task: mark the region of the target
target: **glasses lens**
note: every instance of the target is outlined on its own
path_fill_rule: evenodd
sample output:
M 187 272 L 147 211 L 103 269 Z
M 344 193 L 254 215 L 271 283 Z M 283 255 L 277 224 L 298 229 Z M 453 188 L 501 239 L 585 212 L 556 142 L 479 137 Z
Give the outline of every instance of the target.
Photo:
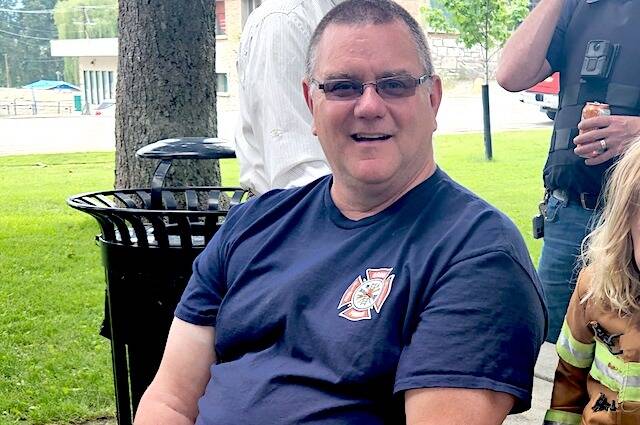
M 407 76 L 398 76 L 396 77 L 392 77 L 380 79 L 376 83 L 377 89 L 381 96 L 391 98 L 406 97 L 411 96 L 415 93 L 416 81 L 414 78 Z
M 362 92 L 362 83 L 354 80 L 329 80 L 324 83 L 324 91 L 326 94 L 327 98 L 336 99 L 352 99 L 358 97 Z

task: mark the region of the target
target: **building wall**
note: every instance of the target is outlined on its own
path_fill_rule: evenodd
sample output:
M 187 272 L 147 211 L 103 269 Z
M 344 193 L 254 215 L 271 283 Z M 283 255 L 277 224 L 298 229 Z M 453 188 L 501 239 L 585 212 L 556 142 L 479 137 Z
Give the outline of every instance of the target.
M 453 79 L 465 79 L 484 78 L 485 71 L 484 66 L 484 52 L 478 45 L 470 49 L 465 47 L 458 40 L 456 34 L 428 33 L 429 40 L 434 66 L 436 71 L 441 77 Z M 489 77 L 493 78 L 497 66 L 499 55 L 493 51 L 489 53 Z
M 236 63 L 242 28 L 242 11 L 241 0 L 225 0 L 225 14 L 226 28 L 225 35 L 218 35 L 216 38 L 216 72 L 226 74 L 227 78 L 228 91 L 225 93 L 218 92 L 217 104 L 218 110 L 225 111 L 229 111 L 238 110 L 238 77 L 236 69 Z
M 81 91 L 84 101 L 90 105 L 98 105 L 103 99 L 114 99 L 116 94 L 117 66 L 117 57 L 110 56 L 100 57 L 90 57 L 84 56 L 79 58 L 79 78 Z

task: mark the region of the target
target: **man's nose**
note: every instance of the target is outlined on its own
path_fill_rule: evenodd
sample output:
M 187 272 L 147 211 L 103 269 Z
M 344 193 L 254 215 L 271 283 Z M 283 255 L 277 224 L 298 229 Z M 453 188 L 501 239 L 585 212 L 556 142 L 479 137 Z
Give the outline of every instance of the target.
M 383 117 L 387 111 L 387 106 L 383 98 L 378 93 L 375 85 L 371 84 L 369 85 L 365 85 L 363 94 L 357 99 L 354 111 L 356 117 L 359 118 L 370 119 Z

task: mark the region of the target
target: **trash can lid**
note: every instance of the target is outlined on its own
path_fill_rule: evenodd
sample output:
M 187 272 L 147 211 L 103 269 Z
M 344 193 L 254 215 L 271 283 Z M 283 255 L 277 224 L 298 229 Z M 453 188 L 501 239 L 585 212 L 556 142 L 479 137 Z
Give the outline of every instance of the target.
M 136 153 L 137 157 L 156 159 L 207 159 L 236 158 L 235 151 L 229 142 L 223 139 L 217 138 L 191 137 L 176 138 L 164 139 L 140 148 Z

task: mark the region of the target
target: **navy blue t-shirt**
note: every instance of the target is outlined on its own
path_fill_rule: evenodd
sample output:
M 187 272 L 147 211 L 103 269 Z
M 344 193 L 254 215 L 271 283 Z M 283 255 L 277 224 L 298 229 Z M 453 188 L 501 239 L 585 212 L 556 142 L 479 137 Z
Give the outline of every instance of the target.
M 222 227 L 193 265 L 193 274 L 176 312 L 176 317 L 194 324 L 215 326 L 217 364 L 212 365 L 210 380 L 200 401 L 197 424 L 404 424 L 404 390 L 431 387 L 488 389 L 511 394 L 518 399 L 514 413 L 530 407 L 534 363 L 544 338 L 545 314 L 540 287 L 522 237 L 508 218 L 439 171 L 378 214 L 355 222 L 342 215 L 330 197 L 331 176 L 324 177 L 302 188 L 268 193 L 234 208 Z

